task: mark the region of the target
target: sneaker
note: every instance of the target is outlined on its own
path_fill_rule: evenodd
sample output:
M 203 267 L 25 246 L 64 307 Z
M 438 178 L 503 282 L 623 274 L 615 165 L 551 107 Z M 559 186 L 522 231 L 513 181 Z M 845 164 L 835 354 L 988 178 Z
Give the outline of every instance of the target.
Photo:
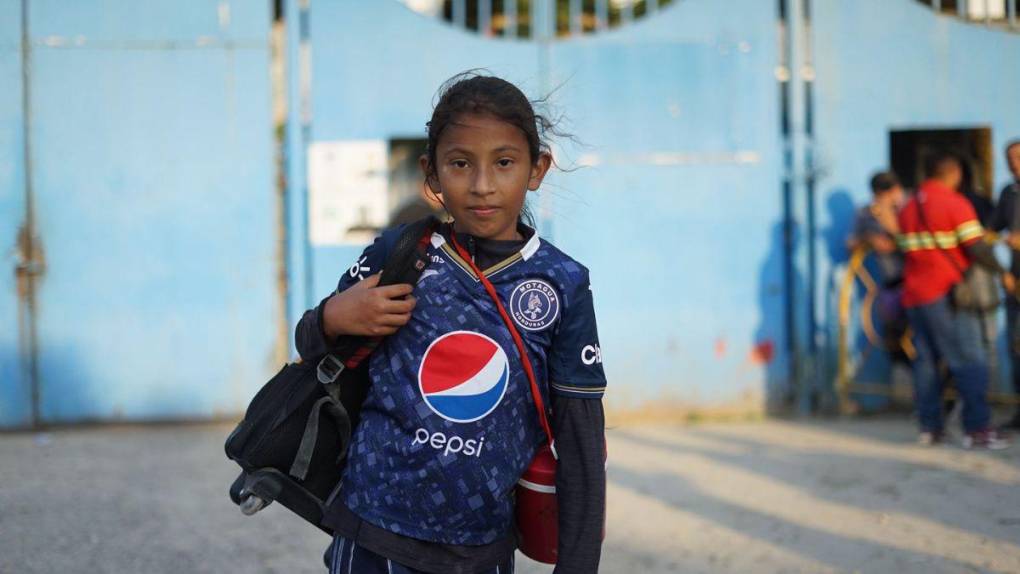
M 962 443 L 963 448 L 968 449 L 978 449 L 999 450 L 1004 449 L 1009 447 L 1011 443 L 995 430 L 986 430 L 967 433 L 964 437 Z
M 930 447 L 935 446 L 944 442 L 944 433 L 940 431 L 923 431 L 919 434 L 917 443 L 921 446 Z

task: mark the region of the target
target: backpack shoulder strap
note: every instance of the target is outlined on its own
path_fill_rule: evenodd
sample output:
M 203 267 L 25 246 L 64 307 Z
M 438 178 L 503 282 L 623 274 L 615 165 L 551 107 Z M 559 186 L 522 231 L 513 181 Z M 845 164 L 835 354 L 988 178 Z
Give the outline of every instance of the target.
M 425 253 L 431 240 L 432 235 L 438 227 L 439 222 L 433 215 L 406 225 L 396 241 L 388 251 L 382 271 L 379 285 L 386 285 L 402 283 L 415 284 L 427 265 L 428 261 Z

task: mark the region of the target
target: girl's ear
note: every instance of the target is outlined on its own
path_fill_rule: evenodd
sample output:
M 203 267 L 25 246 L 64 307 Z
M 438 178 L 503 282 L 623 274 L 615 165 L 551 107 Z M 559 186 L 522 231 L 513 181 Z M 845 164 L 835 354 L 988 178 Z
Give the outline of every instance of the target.
M 544 151 L 539 154 L 537 161 L 532 166 L 528 186 L 529 191 L 534 191 L 539 188 L 546 174 L 550 168 L 552 163 L 552 154 Z
M 429 168 L 429 160 L 427 154 L 422 154 L 419 158 L 419 163 L 424 179 L 427 192 L 431 192 L 435 196 L 441 193 L 436 177 L 431 172 Z

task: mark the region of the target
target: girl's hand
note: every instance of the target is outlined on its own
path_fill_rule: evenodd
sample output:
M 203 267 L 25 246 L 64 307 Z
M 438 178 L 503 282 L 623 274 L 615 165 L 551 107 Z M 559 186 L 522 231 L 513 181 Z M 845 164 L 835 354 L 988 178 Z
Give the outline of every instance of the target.
M 414 286 L 407 284 L 398 284 L 378 287 L 380 274 L 378 273 L 362 280 L 346 290 L 329 298 L 323 311 L 323 329 L 328 339 L 343 335 L 376 336 L 384 336 L 392 334 L 409 321 L 417 300 L 410 296 Z

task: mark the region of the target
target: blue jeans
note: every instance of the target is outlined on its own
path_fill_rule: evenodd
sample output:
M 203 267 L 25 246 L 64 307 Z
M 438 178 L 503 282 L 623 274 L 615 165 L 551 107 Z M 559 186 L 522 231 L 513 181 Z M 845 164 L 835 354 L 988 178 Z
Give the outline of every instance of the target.
M 908 319 L 913 330 L 913 341 L 917 354 L 914 364 L 914 381 L 915 403 L 922 431 L 939 432 L 943 431 L 942 408 L 942 381 L 938 373 L 938 361 L 944 360 L 956 384 L 958 394 L 963 403 L 962 423 L 965 432 L 980 431 L 989 428 L 990 412 L 986 397 L 989 373 L 982 341 L 982 330 L 980 318 L 976 313 L 952 309 L 947 296 L 930 304 L 907 309 Z

